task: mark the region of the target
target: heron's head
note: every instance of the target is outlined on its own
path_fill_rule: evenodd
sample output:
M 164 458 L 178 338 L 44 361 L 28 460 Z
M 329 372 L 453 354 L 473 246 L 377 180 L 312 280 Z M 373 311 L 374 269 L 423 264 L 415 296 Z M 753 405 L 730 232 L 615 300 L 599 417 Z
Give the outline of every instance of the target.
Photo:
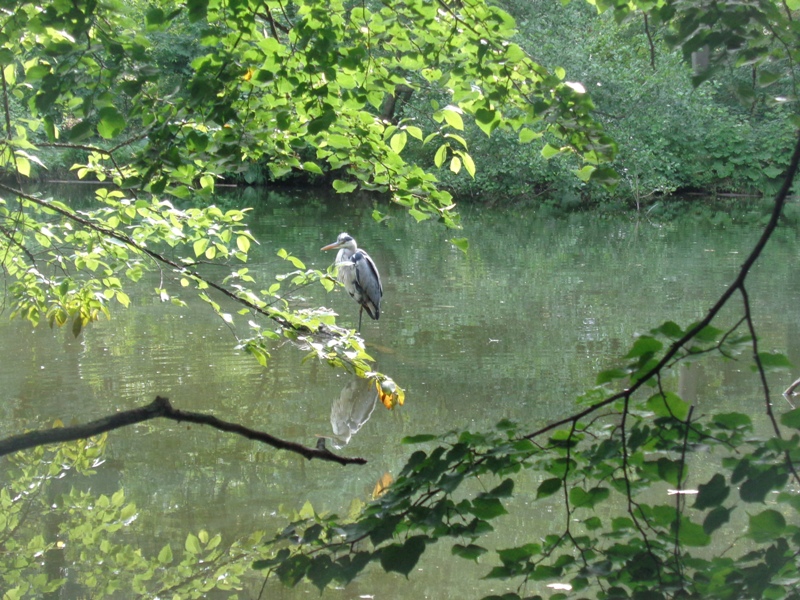
M 357 248 L 354 238 L 347 233 L 344 232 L 339 234 L 337 241 L 321 248 L 322 251 L 333 250 L 347 248 L 354 252 Z

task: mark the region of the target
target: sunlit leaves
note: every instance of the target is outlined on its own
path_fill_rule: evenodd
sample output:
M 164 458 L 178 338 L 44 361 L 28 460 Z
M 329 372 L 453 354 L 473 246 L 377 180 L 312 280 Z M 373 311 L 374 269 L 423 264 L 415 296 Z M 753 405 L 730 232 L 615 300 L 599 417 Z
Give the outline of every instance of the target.
M 541 155 L 546 159 L 550 159 L 556 156 L 562 152 L 562 150 L 553 146 L 549 144 L 545 144 L 541 151 Z
M 171 547 L 169 544 L 166 544 L 159 553 L 157 557 L 159 563 L 164 564 L 170 564 L 173 560 L 173 555 Z

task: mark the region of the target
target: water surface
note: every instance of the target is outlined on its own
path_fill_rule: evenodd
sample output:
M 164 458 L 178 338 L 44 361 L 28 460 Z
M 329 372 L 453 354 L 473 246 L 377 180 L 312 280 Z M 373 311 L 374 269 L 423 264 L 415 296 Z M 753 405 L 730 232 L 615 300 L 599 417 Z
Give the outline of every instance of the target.
M 611 367 L 640 334 L 668 319 L 684 325 L 700 318 L 732 280 L 761 230 L 754 220 L 662 219 L 637 215 L 599 218 L 591 214 L 556 217 L 530 211 L 463 209 L 463 232 L 447 231 L 435 223 L 417 224 L 398 210 L 382 225 L 372 220 L 370 200 L 320 199 L 306 192 L 261 195 L 250 222 L 260 243 L 251 266 L 267 287 L 275 274 L 290 268 L 274 254 L 284 247 L 311 267 L 325 268 L 334 257 L 318 250 L 347 230 L 368 250 L 380 269 L 385 293 L 380 322 L 364 319 L 362 334 L 379 367 L 407 390 L 406 406 L 391 412 L 372 403 L 349 375 L 315 362 L 301 364 L 304 353 L 290 344 L 276 345 L 266 370 L 238 349 L 232 332 L 198 300 L 183 309 L 159 301 L 152 291 L 158 280 L 145 278 L 132 294 L 132 308 L 116 312 L 112 321 L 93 324 L 76 340 L 68 330 L 32 329 L 26 323 L 0 321 L 0 342 L 5 352 L 0 377 L 0 435 L 47 426 L 57 419 L 75 424 L 148 403 L 157 395 L 168 396 L 176 408 L 205 412 L 311 446 L 322 436 L 330 437 L 343 454 L 367 458 L 368 465 L 343 467 L 302 458 L 206 428 L 155 420 L 111 434 L 107 461 L 96 477 L 96 490 L 123 488 L 140 510 L 137 528 L 125 539 L 152 553 L 168 542 L 181 548 L 188 531 L 220 531 L 228 542 L 258 528 L 274 529 L 283 523 L 280 513 L 299 509 L 307 499 L 318 510 L 346 514 L 353 501 L 367 501 L 381 476 L 398 473 L 413 448 L 398 443 L 403 436 L 459 428 L 484 429 L 507 417 L 532 430 L 575 409 L 574 397 L 593 385 L 597 371 Z M 751 299 L 764 350 L 786 351 L 796 364 L 800 358 L 798 319 L 797 233 L 781 228 L 753 274 Z M 502 584 L 477 581 L 489 568 L 449 557 L 449 545 L 428 552 L 410 579 L 371 572 L 345 590 L 327 590 L 325 598 L 468 598 L 505 590 Z M 671 383 L 704 413 L 721 408 L 759 413 L 758 389 L 746 363 L 715 361 L 711 365 L 682 369 Z M 520 477 L 513 513 L 498 523 L 497 545 L 520 543 L 542 517 L 530 506 L 540 477 L 531 472 Z M 358 308 L 342 290 L 327 295 L 321 287 L 303 290 L 304 303 L 334 307 L 342 324 L 356 325 Z M 269 585 L 269 598 L 295 598 L 318 594 L 311 586 L 288 590 Z M 455 235 L 469 238 L 470 250 L 466 255 L 446 241 Z M 786 373 L 771 380 L 778 393 L 799 374 Z M 731 324 L 735 316 L 729 310 L 722 323 Z

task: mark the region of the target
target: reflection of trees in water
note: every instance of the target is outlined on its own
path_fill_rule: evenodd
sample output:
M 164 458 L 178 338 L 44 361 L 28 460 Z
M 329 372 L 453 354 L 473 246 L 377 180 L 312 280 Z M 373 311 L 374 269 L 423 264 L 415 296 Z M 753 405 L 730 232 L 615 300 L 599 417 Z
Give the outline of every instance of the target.
M 333 433 L 331 441 L 335 448 L 341 448 L 347 445 L 353 437 L 370 418 L 377 402 L 378 396 L 378 391 L 373 381 L 357 377 L 353 377 L 342 389 L 339 397 L 332 402 L 330 421 Z

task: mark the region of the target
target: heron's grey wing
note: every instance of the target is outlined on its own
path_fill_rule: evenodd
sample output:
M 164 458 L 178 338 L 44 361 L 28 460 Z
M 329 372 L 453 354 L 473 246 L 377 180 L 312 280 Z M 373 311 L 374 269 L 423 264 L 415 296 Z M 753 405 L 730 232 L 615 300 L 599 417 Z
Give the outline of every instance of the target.
M 374 262 L 368 254 L 361 249 L 354 254 L 353 259 L 356 276 L 356 283 L 362 293 L 361 303 L 367 311 L 370 317 L 377 320 L 380 315 L 380 304 L 383 291 L 380 276 Z
M 370 278 L 376 282 L 376 288 L 378 296 L 382 296 L 383 292 L 380 276 L 377 268 L 374 262 L 367 252 L 360 250 L 360 252 L 368 265 L 371 276 Z

